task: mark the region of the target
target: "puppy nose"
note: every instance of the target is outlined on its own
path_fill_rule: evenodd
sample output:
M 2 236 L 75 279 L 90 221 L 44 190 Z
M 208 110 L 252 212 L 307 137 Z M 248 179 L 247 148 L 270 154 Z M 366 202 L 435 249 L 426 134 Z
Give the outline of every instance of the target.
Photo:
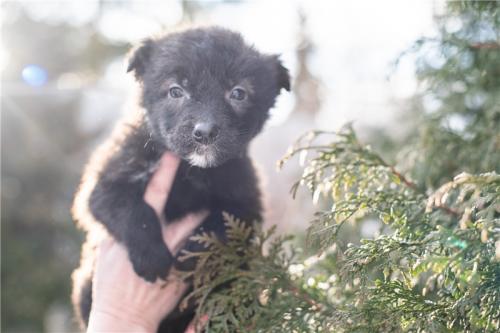
M 200 143 L 207 144 L 212 143 L 218 135 L 219 131 L 218 127 L 214 124 L 212 123 L 208 123 L 204 122 L 206 123 L 199 123 L 195 125 L 194 129 L 192 134 L 195 140 Z

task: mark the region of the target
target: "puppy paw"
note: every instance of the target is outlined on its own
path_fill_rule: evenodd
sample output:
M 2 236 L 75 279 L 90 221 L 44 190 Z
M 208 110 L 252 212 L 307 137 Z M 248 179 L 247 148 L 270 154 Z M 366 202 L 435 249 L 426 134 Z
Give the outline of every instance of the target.
M 129 252 L 129 255 L 133 268 L 137 275 L 149 282 L 155 282 L 158 278 L 162 279 L 166 278 L 173 262 L 173 256 L 164 244 L 156 244 L 139 249 L 135 249 Z

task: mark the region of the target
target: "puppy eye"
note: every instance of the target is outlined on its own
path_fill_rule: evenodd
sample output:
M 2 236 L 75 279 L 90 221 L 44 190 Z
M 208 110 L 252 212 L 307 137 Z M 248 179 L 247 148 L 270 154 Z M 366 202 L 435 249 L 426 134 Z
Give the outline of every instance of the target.
M 231 92 L 229 97 L 232 99 L 236 100 L 241 101 L 245 99 L 247 94 L 245 90 L 241 88 L 234 88 Z
M 177 86 L 176 86 L 169 88 L 169 96 L 173 98 L 180 98 L 184 96 L 184 91 L 181 87 Z

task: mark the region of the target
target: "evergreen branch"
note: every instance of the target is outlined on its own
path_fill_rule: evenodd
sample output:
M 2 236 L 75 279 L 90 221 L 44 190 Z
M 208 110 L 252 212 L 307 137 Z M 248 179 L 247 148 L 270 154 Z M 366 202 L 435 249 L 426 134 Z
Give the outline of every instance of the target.
M 470 47 L 473 49 L 486 49 L 490 50 L 492 49 L 496 49 L 500 48 L 500 43 L 492 42 L 488 42 L 490 43 L 476 43 L 470 44 Z
M 392 173 L 398 177 L 401 181 L 409 187 L 417 191 L 418 187 L 416 184 L 409 180 L 399 172 L 396 170 L 394 166 L 389 166 L 390 169 Z M 387 164 L 383 163 L 387 166 Z

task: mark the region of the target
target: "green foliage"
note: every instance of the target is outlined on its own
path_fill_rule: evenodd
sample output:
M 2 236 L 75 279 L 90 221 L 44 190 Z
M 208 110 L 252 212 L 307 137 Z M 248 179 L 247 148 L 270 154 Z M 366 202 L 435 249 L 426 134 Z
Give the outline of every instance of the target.
M 323 195 L 333 200 L 328 211 L 317 213 L 321 217 L 313 221 L 310 230 L 311 243 L 319 243 L 323 250 L 337 243 L 336 232 L 342 224 L 374 215 L 391 227 L 391 231 L 374 239 L 366 239 L 356 246 L 352 245 L 347 248 L 339 265 L 340 282 L 343 288 L 357 278 L 360 282 L 356 289 L 356 308 L 351 315 L 356 317 L 356 325 L 346 330 L 366 328 L 371 329 L 387 330 L 386 323 L 401 323 L 397 330 L 421 330 L 428 331 L 451 330 L 461 331 L 494 330 L 500 327 L 500 258 L 495 252 L 495 240 L 500 239 L 500 176 L 493 172 L 476 175 L 460 174 L 453 181 L 443 184 L 433 195 L 427 196 L 415 185 L 392 167 L 388 166 L 367 147 L 362 147 L 351 129 L 345 129 L 338 134 L 339 139 L 328 146 L 313 146 L 314 155 L 310 160 L 301 180 L 313 193 L 321 189 Z M 294 148 L 291 154 L 297 154 L 309 145 Z M 317 178 L 310 177 L 319 173 L 324 176 Z M 345 207 L 349 207 L 349 214 L 345 217 Z M 372 314 L 377 311 L 381 320 Z M 339 191 L 338 184 L 343 186 Z
M 361 147 L 352 130 L 344 129 L 338 136 L 338 143 L 310 148 L 316 155 L 310 159 L 301 181 L 315 194 L 320 188 L 323 196 L 334 198 L 329 211 L 317 213 L 321 217 L 313 221 L 309 233 L 311 243 L 320 243 L 320 251 L 325 251 L 337 241 L 335 232 L 343 223 L 375 214 L 392 228 L 392 233 L 373 239 L 366 239 L 356 246 L 351 244 L 344 252 L 335 272 L 313 267 L 298 275 L 293 255 L 287 255 L 283 249 L 283 237 L 273 241 L 268 253 L 264 255 L 263 245 L 270 233 L 257 235 L 248 246 L 246 242 L 250 237 L 250 230 L 241 222 L 228 217 L 229 243 L 224 244 L 205 234 L 195 238 L 210 248 L 208 253 L 191 254 L 201 259 L 195 272 L 195 291 L 191 296 L 201 300 L 197 313 L 210 315 L 213 332 L 239 331 L 261 332 L 284 331 L 308 332 L 323 331 L 478 331 L 496 331 L 500 323 L 500 259 L 494 241 L 500 239 L 500 176 L 495 173 L 475 175 L 461 174 L 428 197 L 420 194 L 410 181 L 388 166 L 367 147 Z M 315 265 L 329 266 L 328 261 L 337 261 L 335 256 L 327 255 Z M 349 293 L 333 300 L 330 296 L 339 288 Z M 350 185 L 340 188 L 330 185 L 339 179 Z M 306 146 L 299 146 L 292 154 L 302 151 Z M 321 170 L 322 177 L 311 177 L 320 173 L 316 168 Z M 332 279 L 337 273 L 339 280 Z
M 304 167 L 302 178 L 291 188 L 294 194 L 302 185 L 311 192 L 313 201 L 321 204 L 308 230 L 308 244 L 315 257 L 303 258 L 286 243 L 288 238 L 269 239 L 273 231 L 252 235 L 247 225 L 226 215 L 229 234 L 229 244 L 222 244 L 211 235 L 197 236 L 197 240 L 210 248 L 209 253 L 187 253 L 200 259 L 193 275 L 196 287 L 190 297 L 198 301 L 198 315 L 209 314 L 208 332 L 498 332 L 500 328 L 500 147 L 500 11 L 498 2 L 478 2 L 462 1 L 448 3 L 444 14 L 436 18 L 440 33 L 436 39 L 420 39 L 413 50 L 418 54 L 417 73 L 422 83 L 421 103 L 430 100 L 433 107 L 416 117 L 414 135 L 400 143 L 394 163 L 389 164 L 376 152 L 359 140 L 351 127 L 347 126 L 337 132 L 311 132 L 299 139 L 282 161 L 298 156 Z M 369 220 L 379 221 L 379 232 L 344 246 L 340 238 L 342 229 L 349 225 L 363 226 Z
M 417 56 L 417 75 L 421 82 L 423 101 L 430 106 L 420 118 L 417 129 L 418 135 L 411 138 L 409 144 L 401 150 L 401 167 L 410 172 L 421 188 L 435 188 L 447 180 L 450 176 L 464 171 L 474 173 L 500 169 L 500 1 L 453 1 L 447 3 L 446 12 L 437 16 L 437 26 L 440 36 L 433 38 L 423 38 L 417 41 L 413 49 Z
M 210 320 L 207 326 L 207 332 L 282 332 L 305 331 L 319 325 L 313 321 L 321 315 L 325 296 L 313 289 L 309 290 L 303 282 L 292 277 L 288 270 L 296 254 L 284 250 L 283 243 L 291 237 L 278 237 L 273 240 L 269 240 L 275 229 L 252 236 L 252 227 L 229 215 L 225 215 L 228 239 L 226 244 L 218 241 L 214 235 L 202 234 L 193 238 L 205 245 L 210 251 L 198 253 L 186 253 L 182 258 L 198 257 L 198 264 L 193 272 L 188 273 L 185 277 L 192 277 L 195 289 L 185 302 L 194 297 L 198 302 L 197 314 L 208 315 Z M 263 244 L 269 241 L 265 255 Z

